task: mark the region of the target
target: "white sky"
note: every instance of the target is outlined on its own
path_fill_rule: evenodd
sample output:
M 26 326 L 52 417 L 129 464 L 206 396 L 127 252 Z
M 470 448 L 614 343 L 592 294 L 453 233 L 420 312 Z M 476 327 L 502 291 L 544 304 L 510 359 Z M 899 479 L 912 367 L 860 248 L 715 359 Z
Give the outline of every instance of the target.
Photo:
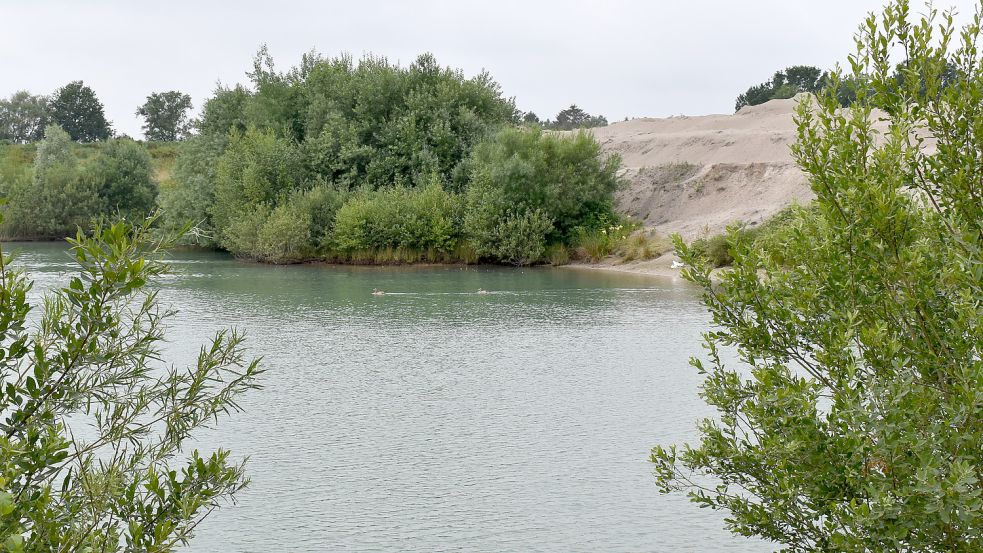
M 882 0 L 484 0 L 239 1 L 31 0 L 0 0 L 0 97 L 21 89 L 46 94 L 72 80 L 81 79 L 95 90 L 117 132 L 142 136 L 134 111 L 150 92 L 178 89 L 192 95 L 196 111 L 219 79 L 224 83 L 244 82 L 255 50 L 265 42 L 281 71 L 299 62 L 301 54 L 313 48 L 326 55 L 376 53 L 407 65 L 421 52 L 433 52 L 441 64 L 462 68 L 468 76 L 487 68 L 521 109 L 550 117 L 571 102 L 614 121 L 629 117 L 732 112 L 734 98 L 750 85 L 768 79 L 775 70 L 800 63 L 827 68 L 853 51 L 852 35 L 867 12 L 880 8 Z M 973 12 L 978 0 L 940 0 L 936 7 L 956 7 L 965 17 Z M 923 5 L 915 0 L 912 7 L 923 12 Z

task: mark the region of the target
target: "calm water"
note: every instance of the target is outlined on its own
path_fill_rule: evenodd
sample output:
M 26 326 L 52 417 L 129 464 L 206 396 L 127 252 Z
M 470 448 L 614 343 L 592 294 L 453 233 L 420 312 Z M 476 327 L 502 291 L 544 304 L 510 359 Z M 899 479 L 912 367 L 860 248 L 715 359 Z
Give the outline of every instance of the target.
M 653 445 L 694 439 L 694 421 L 708 412 L 696 395 L 699 380 L 686 358 L 699 350 L 699 334 L 708 322 L 694 289 L 683 282 L 564 269 L 271 267 L 239 262 L 218 254 L 179 253 L 173 261 L 179 273 L 163 285 L 162 300 L 181 311 L 170 324 L 169 358 L 179 364 L 190 362 L 204 338 L 231 324 L 246 330 L 250 351 L 265 357 L 265 387 L 242 400 L 246 411 L 200 437 L 200 448 L 227 447 L 249 460 L 252 485 L 232 504 L 215 513 L 202 526 L 189 552 L 449 551 L 768 551 L 763 544 L 732 537 L 721 529 L 722 515 L 697 508 L 682 497 L 659 495 L 646 456 Z M 71 264 L 61 245 L 19 244 L 20 260 L 43 288 L 66 283 Z M 388 295 L 373 298 L 372 288 L 384 289 Z

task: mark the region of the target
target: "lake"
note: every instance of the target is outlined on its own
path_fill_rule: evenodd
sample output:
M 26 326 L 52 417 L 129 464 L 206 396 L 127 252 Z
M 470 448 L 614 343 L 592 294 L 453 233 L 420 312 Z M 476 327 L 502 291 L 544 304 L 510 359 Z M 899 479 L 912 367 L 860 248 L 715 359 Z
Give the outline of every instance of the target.
M 250 487 L 203 523 L 187 552 L 449 551 L 770 551 L 765 544 L 732 536 L 722 529 L 722 514 L 700 509 L 681 496 L 659 494 L 647 459 L 651 446 L 695 439 L 695 421 L 710 412 L 697 396 L 699 377 L 688 362 L 709 322 L 696 289 L 684 281 L 560 268 L 542 268 L 266 266 L 238 261 L 218 253 L 180 252 L 172 256 L 176 273 L 162 283 L 161 301 L 181 311 L 169 324 L 167 359 L 179 365 L 192 361 L 200 345 L 217 330 L 233 325 L 246 331 L 249 351 L 264 358 L 264 388 L 242 399 L 244 411 L 199 436 L 197 448 L 225 447 L 249 459 Z M 19 261 L 37 281 L 36 290 L 65 284 L 72 267 L 63 245 L 18 243 Z M 387 292 L 373 297 L 373 287 Z

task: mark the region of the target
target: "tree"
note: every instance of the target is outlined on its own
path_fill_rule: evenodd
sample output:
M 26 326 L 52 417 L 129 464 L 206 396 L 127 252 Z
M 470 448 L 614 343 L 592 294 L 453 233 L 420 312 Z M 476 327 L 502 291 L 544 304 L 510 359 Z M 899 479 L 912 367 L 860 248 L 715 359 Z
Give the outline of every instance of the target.
M 540 124 L 540 119 L 534 112 L 530 111 L 525 113 L 522 118 L 523 122 L 528 124 L 535 125 Z
M 91 88 L 84 85 L 83 81 L 74 81 L 59 89 L 55 92 L 50 102 L 50 111 L 53 122 L 65 130 L 74 141 L 81 142 L 89 142 L 108 139 L 112 133 L 110 126 L 105 117 L 102 103 L 98 99 Z
M 157 194 L 157 184 L 153 179 L 153 170 L 150 155 L 143 146 L 129 139 L 112 139 L 101 145 L 98 155 L 87 164 L 82 177 L 96 190 L 102 203 L 101 212 L 117 216 L 124 216 L 134 220 L 142 220 L 154 210 Z
M 526 127 L 503 129 L 490 141 L 477 146 L 472 157 L 472 182 L 465 194 L 464 230 L 480 255 L 492 259 L 524 264 L 538 261 L 529 251 L 541 251 L 547 239 L 556 242 L 567 240 L 574 228 L 604 213 L 611 213 L 611 197 L 618 184 L 617 173 L 621 158 L 604 155 L 598 142 L 585 131 L 566 136 Z M 508 235 L 520 230 L 526 243 L 522 244 Z M 513 252 L 511 246 L 522 246 L 520 253 Z
M 789 67 L 774 74 L 771 80 L 751 87 L 745 92 L 738 96 L 735 103 L 735 112 L 746 105 L 758 105 L 773 99 L 784 99 L 791 98 L 801 92 L 817 93 L 823 88 L 827 81 L 827 74 L 820 69 L 812 66 L 804 66 L 800 65 Z
M 800 212 L 779 241 L 783 261 L 736 233 L 730 241 L 735 267 L 714 282 L 704 262 L 677 240 L 690 279 L 700 285 L 717 328 L 705 335 L 709 360 L 692 362 L 706 376 L 701 395 L 718 413 L 700 424 L 698 446 L 658 447 L 652 453 L 662 490 L 686 490 L 699 505 L 727 511 L 727 526 L 736 533 L 768 539 L 791 551 L 847 551 L 974 552 L 983 550 L 983 322 L 980 309 L 983 296 L 983 148 L 983 62 L 975 44 L 980 37 L 980 13 L 959 33 L 950 15 L 928 8 L 925 17 L 913 20 L 907 0 L 897 0 L 862 24 L 850 62 L 858 100 L 845 112 L 835 94 L 843 75 L 834 71 L 830 86 L 816 101 L 801 101 L 797 114 L 798 136 L 793 152 L 817 196 L 814 207 Z M 892 55 L 905 54 L 903 84 L 892 77 Z M 724 363 L 721 346 L 734 347 L 742 367 Z
M 148 96 L 145 103 L 137 109 L 136 115 L 145 119 L 142 126 L 146 139 L 150 141 L 176 141 L 186 136 L 192 126 L 188 114 L 192 107 L 191 96 L 174 90 L 166 92 L 154 93 Z
M 6 227 L 9 233 L 20 238 L 43 239 L 60 239 L 75 232 L 78 226 L 88 226 L 91 219 L 99 214 L 103 205 L 95 188 L 91 183 L 80 178 L 79 163 L 72 150 L 73 143 L 67 133 L 55 124 L 46 128 L 45 137 L 38 145 L 34 162 L 32 178 L 7 191 L 8 199 Z
M 23 143 L 39 141 L 43 138 L 44 129 L 48 122 L 49 118 L 48 100 L 42 96 L 35 96 L 26 91 L 18 91 L 11 95 L 10 99 L 0 100 L 0 140 L 7 140 L 17 143 Z
M 11 256 L 0 256 L 0 367 L 5 385 L 0 394 L 0 468 L 0 543 L 3 551 L 170 551 L 188 540 L 201 519 L 246 484 L 242 463 L 233 462 L 228 451 L 184 453 L 182 448 L 197 429 L 214 423 L 217 416 L 238 410 L 237 399 L 247 390 L 256 388 L 260 367 L 244 357 L 240 333 L 221 332 L 199 352 L 197 362 L 184 369 L 160 364 L 164 324 L 172 313 L 159 308 L 156 293 L 146 285 L 167 272 L 161 242 L 151 238 L 150 221 L 136 227 L 121 223 L 95 228 L 90 238 L 80 232 L 70 243 L 78 272 L 65 287 L 46 294 L 40 308 L 31 304 L 28 293 L 33 283 L 13 266 Z M 33 310 L 37 310 L 38 324 L 28 323 Z
M 583 110 L 573 103 L 571 106 L 563 110 L 558 113 L 554 122 L 547 122 L 544 126 L 555 129 L 564 130 L 569 130 L 581 128 L 589 128 L 608 125 L 608 123 L 605 117 L 601 116 L 593 116 Z

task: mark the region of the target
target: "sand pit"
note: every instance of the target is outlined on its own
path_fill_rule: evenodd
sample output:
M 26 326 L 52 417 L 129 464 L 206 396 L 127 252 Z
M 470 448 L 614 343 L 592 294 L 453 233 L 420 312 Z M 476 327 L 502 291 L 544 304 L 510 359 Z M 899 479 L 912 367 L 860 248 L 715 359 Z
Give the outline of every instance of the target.
M 798 99 L 772 100 L 759 106 L 749 106 L 732 115 L 683 116 L 660 119 L 646 118 L 617 123 L 591 130 L 605 150 L 621 156 L 628 186 L 617 193 L 618 208 L 663 233 L 679 232 L 687 239 L 722 231 L 727 225 L 737 222 L 757 224 L 794 202 L 807 203 L 813 196 L 805 176 L 793 161 L 789 149 L 795 138 L 794 110 Z

